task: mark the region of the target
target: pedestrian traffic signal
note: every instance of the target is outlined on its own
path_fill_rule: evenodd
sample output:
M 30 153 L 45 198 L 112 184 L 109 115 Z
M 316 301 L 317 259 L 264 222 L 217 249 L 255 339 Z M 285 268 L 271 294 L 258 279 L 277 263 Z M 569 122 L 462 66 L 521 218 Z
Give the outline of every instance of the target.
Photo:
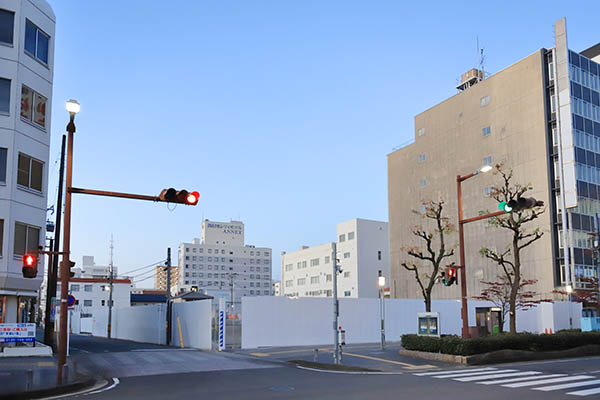
M 498 205 L 498 207 L 500 210 L 505 212 L 508 213 L 512 211 L 512 209 L 505 201 L 501 201 Z
M 446 270 L 441 272 L 441 282 L 446 286 L 450 286 L 456 282 L 457 269 L 453 267 L 449 266 L 444 269 Z
M 37 256 L 33 254 L 25 254 L 22 258 L 22 271 L 23 277 L 28 278 L 35 278 L 37 275 L 37 262 L 38 264 Z
M 200 195 L 197 191 L 191 192 L 191 193 L 186 190 L 182 190 L 178 191 L 173 188 L 170 188 L 162 190 L 159 196 L 159 201 L 191 205 L 197 205 Z
M 536 199 L 532 197 L 528 198 L 523 197 L 519 197 L 519 198 L 508 201 L 508 203 L 503 202 L 499 203 L 499 207 L 504 203 L 504 212 L 510 212 L 519 211 L 536 207 L 544 207 L 544 202 L 540 200 L 536 200 Z

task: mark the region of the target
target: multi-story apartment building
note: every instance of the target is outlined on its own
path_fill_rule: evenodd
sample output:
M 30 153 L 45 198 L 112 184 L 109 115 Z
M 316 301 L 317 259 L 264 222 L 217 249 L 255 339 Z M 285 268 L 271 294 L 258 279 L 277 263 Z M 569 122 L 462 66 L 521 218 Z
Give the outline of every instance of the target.
M 81 318 L 91 318 L 95 317 L 100 313 L 108 313 L 109 298 L 110 292 L 110 283 L 108 278 L 73 277 L 69 281 L 69 294 L 74 296 L 76 300 L 74 310 L 79 313 Z M 128 307 L 131 305 L 131 289 L 132 283 L 130 279 L 113 279 L 113 309 Z M 57 285 L 57 294 L 61 286 L 60 281 Z M 56 312 L 59 313 L 60 305 Z
M 379 288 L 377 284 L 378 276 L 380 269 L 384 277 L 389 278 L 389 245 L 388 226 L 387 222 L 359 219 L 353 219 L 337 225 L 337 240 L 336 245 L 337 255 L 342 271 L 338 278 L 338 297 L 355 297 L 374 298 L 379 296 Z M 297 251 L 288 253 L 282 252 L 282 270 L 281 289 L 282 295 L 290 297 L 325 297 L 332 296 L 333 284 L 333 242 L 311 247 L 303 246 Z
M 155 267 L 154 279 L 155 277 L 154 287 L 156 290 L 165 291 L 167 290 L 167 267 L 163 265 Z M 176 286 L 179 281 L 178 266 L 171 266 L 170 271 L 171 275 L 170 279 L 171 283 L 171 286 Z
M 545 298 L 553 297 L 554 289 L 573 281 L 576 287 L 585 287 L 584 277 L 598 277 L 597 263 L 588 249 L 593 245 L 589 233 L 597 229 L 594 218 L 600 210 L 600 64 L 600 44 L 580 53 L 567 49 L 566 22 L 563 18 L 555 23 L 555 48 L 543 48 L 487 78 L 478 69 L 463 75 L 458 94 L 415 116 L 414 142 L 388 155 L 388 171 L 392 297 L 420 298 L 420 291 L 412 272 L 406 271 L 400 263 L 411 258 L 401 249 L 407 245 L 423 245 L 411 232 L 411 227 L 424 222 L 410 210 L 420 210 L 422 200 L 445 199 L 445 214 L 455 225 L 457 220 L 457 175 L 467 175 L 485 164 L 501 164 L 514 172 L 514 182 L 534 187 L 530 195 L 545 202 L 547 211 L 528 226 L 539 227 L 544 234 L 542 238 L 523 251 L 522 259 L 524 278 L 538 280 L 534 290 Z M 484 247 L 503 249 L 510 243 L 510 234 L 483 221 L 465 225 L 466 262 L 468 297 L 479 295 L 484 286 L 481 281 L 495 281 L 499 267 L 481 256 L 478 251 Z M 498 175 L 482 173 L 462 183 L 462 205 L 465 218 L 476 216 L 483 210 L 497 210 L 497 203 L 489 197 L 491 185 L 501 185 Z M 570 251 L 572 268 L 565 272 L 563 221 L 567 221 L 572 238 Z M 439 287 L 434 292 L 434 298 L 460 299 L 459 287 Z M 449 235 L 447 243 L 454 245 L 458 242 L 457 235 Z
M 202 224 L 201 239 L 195 239 L 190 243 L 181 243 L 179 247 L 179 279 L 175 291 L 180 292 L 189 291 L 193 288 L 215 297 L 229 297 L 233 289 L 234 301 L 238 301 L 243 296 L 267 296 L 272 294 L 272 268 L 271 249 L 246 245 L 244 241 L 244 225 L 241 221 L 219 222 L 204 220 Z
M 50 115 L 53 79 L 55 17 L 49 4 L 43 0 L 5 0 L 0 5 L 0 253 L 0 322 L 32 321 L 37 293 L 44 275 L 44 265 L 41 256 L 36 279 L 27 279 L 22 276 L 22 255 L 44 244 L 47 201 L 48 166 L 51 125 Z

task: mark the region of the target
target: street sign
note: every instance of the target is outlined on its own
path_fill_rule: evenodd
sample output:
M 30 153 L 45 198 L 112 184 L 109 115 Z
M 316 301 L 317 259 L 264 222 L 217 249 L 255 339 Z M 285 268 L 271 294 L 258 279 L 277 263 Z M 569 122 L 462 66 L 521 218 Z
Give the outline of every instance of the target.
M 417 313 L 418 319 L 418 330 L 417 334 L 421 336 L 440 336 L 440 329 L 439 312 L 424 312 L 422 313 Z
M 31 323 L 2 323 L 0 326 L 0 343 L 17 342 L 35 342 L 35 324 Z
M 58 300 L 56 297 L 52 297 L 51 300 L 50 318 L 50 322 L 54 323 L 56 316 L 56 312 L 58 304 Z
M 67 305 L 68 307 L 72 307 L 74 305 L 76 300 L 74 296 L 70 295 L 68 295 L 67 301 Z

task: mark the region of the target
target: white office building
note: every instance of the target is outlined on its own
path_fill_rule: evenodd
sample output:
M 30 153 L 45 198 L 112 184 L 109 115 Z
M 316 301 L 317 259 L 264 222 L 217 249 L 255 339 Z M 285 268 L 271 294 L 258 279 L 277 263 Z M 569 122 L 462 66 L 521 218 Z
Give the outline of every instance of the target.
M 389 239 L 387 222 L 359 219 L 353 219 L 337 225 L 337 258 L 342 271 L 338 276 L 338 297 L 375 298 L 379 296 L 378 277 L 379 270 L 389 283 Z M 281 287 L 282 295 L 290 297 L 330 297 L 333 293 L 333 242 L 311 247 L 303 246 L 297 251 L 282 254 L 282 272 Z
M 201 291 L 216 298 L 221 297 L 229 298 L 232 288 L 235 301 L 239 301 L 242 296 L 267 296 L 272 294 L 272 253 L 270 248 L 258 247 L 251 245 L 246 245 L 244 241 L 244 223 L 239 221 L 219 222 L 205 220 L 202 224 L 201 239 L 195 239 L 190 243 L 181 243 L 179 247 L 178 263 L 179 273 L 179 279 L 175 291 L 180 293 L 195 290 Z
M 51 124 L 50 113 L 52 102 L 55 26 L 55 16 L 49 4 L 43 0 L 3 0 L 0 4 L 0 322 L 28 322 L 33 320 L 36 299 L 44 274 L 44 257 L 39 257 L 38 271 L 36 278 L 24 278 L 22 274 L 22 255 L 44 245 L 46 216 L 48 199 L 48 167 Z M 68 117 L 65 111 L 65 123 Z
M 69 294 L 75 297 L 74 311 L 79 313 L 81 318 L 97 318 L 99 314 L 108 313 L 109 298 L 110 292 L 110 283 L 108 278 L 100 278 L 74 277 L 69 280 Z M 113 309 L 128 307 L 131 305 L 131 291 L 132 285 L 130 279 L 113 279 Z M 57 285 L 57 293 L 60 293 L 60 281 Z M 57 316 L 60 307 L 57 310 Z

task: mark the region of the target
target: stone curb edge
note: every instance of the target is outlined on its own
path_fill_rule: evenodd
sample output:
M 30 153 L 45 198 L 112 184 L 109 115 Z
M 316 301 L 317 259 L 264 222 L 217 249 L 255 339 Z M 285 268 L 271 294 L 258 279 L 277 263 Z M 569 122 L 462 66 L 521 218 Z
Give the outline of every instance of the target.
M 99 378 L 88 378 L 88 379 L 77 381 L 67 384 L 44 389 L 8 394 L 0 394 L 0 400 L 15 400 L 38 399 L 50 396 L 54 396 L 63 394 L 67 394 L 92 387 L 98 382 Z

